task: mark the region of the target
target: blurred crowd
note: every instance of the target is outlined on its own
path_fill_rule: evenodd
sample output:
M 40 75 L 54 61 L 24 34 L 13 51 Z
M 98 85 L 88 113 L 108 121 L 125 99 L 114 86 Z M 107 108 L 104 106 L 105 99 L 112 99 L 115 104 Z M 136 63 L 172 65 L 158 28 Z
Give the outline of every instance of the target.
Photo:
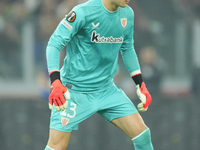
M 143 74 L 143 77 L 147 86 L 152 94 L 159 94 L 161 91 L 161 84 L 164 77 L 172 72 L 173 64 L 170 58 L 173 58 L 174 31 L 174 22 L 183 19 L 189 28 L 190 41 L 184 41 L 189 43 L 188 50 L 191 54 L 189 59 L 192 63 L 192 71 L 191 75 L 192 83 L 192 91 L 198 94 L 200 90 L 200 79 L 198 78 L 200 75 L 200 60 L 198 56 L 200 56 L 200 43 L 198 39 L 200 39 L 200 0 L 157 0 L 149 1 L 131 0 L 129 4 L 133 9 L 135 13 L 134 39 L 136 52 L 138 56 Z M 43 92 L 41 94 L 42 97 L 47 97 L 49 90 L 49 81 L 46 64 L 45 50 L 49 38 L 62 18 L 77 4 L 85 2 L 87 0 L 5 0 L 1 0 L 0 5 L 0 80 L 5 80 L 23 78 L 23 61 L 22 38 L 24 26 L 27 22 L 30 22 L 34 31 L 34 48 L 34 53 L 35 80 Z M 129 82 L 130 78 L 126 70 L 125 71 L 121 57 L 119 59 L 119 70 L 115 78 L 115 82 L 125 90 L 128 94 L 130 96 L 134 97 L 135 94 L 131 88 L 134 87 L 133 82 Z M 62 50 L 61 57 L 61 64 L 65 52 Z

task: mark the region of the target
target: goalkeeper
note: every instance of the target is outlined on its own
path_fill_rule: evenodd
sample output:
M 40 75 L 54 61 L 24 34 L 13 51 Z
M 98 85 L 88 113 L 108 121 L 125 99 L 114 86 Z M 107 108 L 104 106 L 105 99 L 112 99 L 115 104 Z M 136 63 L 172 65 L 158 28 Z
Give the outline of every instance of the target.
M 78 130 L 79 123 L 86 119 L 97 112 L 97 113 L 127 134 L 133 142 L 135 150 L 153 150 L 151 139 L 150 130 L 145 124 L 138 111 L 142 111 L 146 111 L 151 101 L 151 96 L 148 91 L 143 80 L 138 61 L 133 44 L 133 37 L 134 15 L 133 10 L 127 5 L 130 0 L 90 0 L 83 4 L 75 6 L 69 13 L 60 23 L 50 38 L 46 49 L 46 53 L 48 69 L 51 81 L 51 92 L 49 98 L 49 108 L 52 109 L 51 115 L 49 139 L 45 150 L 64 150 L 67 148 L 70 136 L 72 130 Z M 137 110 L 131 101 L 122 90 L 117 87 L 113 82 L 113 78 L 117 70 L 118 54 L 120 50 L 125 64 L 132 78 L 136 85 L 136 91 L 141 102 L 138 106 Z M 59 70 L 60 52 L 67 44 L 67 53 L 61 70 Z

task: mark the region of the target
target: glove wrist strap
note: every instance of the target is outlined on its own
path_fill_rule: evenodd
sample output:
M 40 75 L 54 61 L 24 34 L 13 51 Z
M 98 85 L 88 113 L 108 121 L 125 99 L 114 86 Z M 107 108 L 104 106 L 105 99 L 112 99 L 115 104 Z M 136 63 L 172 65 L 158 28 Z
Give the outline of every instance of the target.
M 59 79 L 60 81 L 60 72 L 58 71 L 54 71 L 56 72 L 52 72 L 50 75 L 51 85 L 55 80 Z
M 137 86 L 139 84 L 141 88 L 141 85 L 143 81 L 142 74 L 138 74 L 134 76 L 132 76 L 132 78 L 134 81 Z

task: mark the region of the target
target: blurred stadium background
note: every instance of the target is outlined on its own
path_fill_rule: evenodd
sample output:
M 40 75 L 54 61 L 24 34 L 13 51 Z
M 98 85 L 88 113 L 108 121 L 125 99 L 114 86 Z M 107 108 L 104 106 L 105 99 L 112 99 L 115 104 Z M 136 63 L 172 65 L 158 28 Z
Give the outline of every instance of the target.
M 141 114 L 147 125 L 151 128 L 152 134 L 152 140 L 156 150 L 197 150 L 200 146 L 200 109 L 199 100 L 200 94 L 200 0 L 131 0 L 129 4 L 134 10 L 135 14 L 135 26 L 134 30 L 135 48 L 139 58 L 144 79 L 153 99 L 152 103 L 148 111 Z M 87 1 L 85 0 L 1 0 L 0 3 L 0 150 L 43 150 L 47 142 L 50 111 L 48 108 L 48 97 L 50 84 L 46 66 L 45 49 L 50 36 L 60 21 L 71 9 L 74 5 Z M 133 149 L 132 142 L 127 138 L 125 134 L 96 114 L 79 125 L 79 130 L 73 132 L 68 149 L 71 150 L 87 149 L 88 150 L 111 150 Z M 116 84 L 124 90 L 131 99 L 135 105 L 139 102 L 135 93 L 135 86 L 128 73 L 120 56 L 119 61 L 119 70 L 115 78 Z M 60 58 L 64 57 L 65 52 L 63 50 Z

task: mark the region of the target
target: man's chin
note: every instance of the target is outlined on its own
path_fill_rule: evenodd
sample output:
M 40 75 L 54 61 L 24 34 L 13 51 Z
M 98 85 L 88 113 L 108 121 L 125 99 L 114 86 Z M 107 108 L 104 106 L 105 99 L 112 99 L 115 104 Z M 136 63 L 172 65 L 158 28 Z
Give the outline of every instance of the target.
M 127 4 L 120 6 L 120 7 L 124 8 L 128 5 Z

